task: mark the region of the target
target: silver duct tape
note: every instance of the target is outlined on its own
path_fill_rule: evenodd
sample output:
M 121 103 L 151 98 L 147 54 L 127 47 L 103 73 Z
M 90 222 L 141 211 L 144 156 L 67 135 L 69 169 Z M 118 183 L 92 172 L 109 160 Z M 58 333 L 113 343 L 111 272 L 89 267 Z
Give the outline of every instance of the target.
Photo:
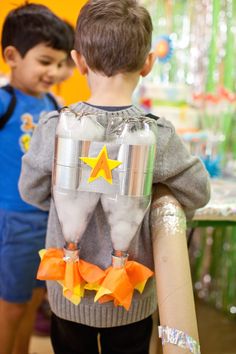
M 127 262 L 128 258 L 128 253 L 121 251 L 114 251 L 112 254 L 112 267 L 120 269 L 120 268 L 124 268 Z
M 172 344 L 184 349 L 186 349 L 192 353 L 195 354 L 201 354 L 200 347 L 199 343 L 194 339 L 186 333 L 180 330 L 166 326 L 158 326 L 159 339 L 160 338 L 161 338 L 163 346 L 167 344 Z
M 119 173 L 119 193 L 120 195 L 129 196 L 149 196 L 151 193 L 152 186 L 153 172 L 145 173 L 137 172 L 130 170 L 127 171 Z
M 104 143 L 101 143 L 89 141 L 84 141 L 56 136 L 54 167 L 53 170 L 53 185 L 61 190 L 76 191 L 86 191 L 99 193 L 101 189 L 109 193 L 114 193 L 117 189 L 107 187 L 107 181 L 97 180 L 93 183 L 87 183 L 91 172 L 91 168 L 81 161 L 80 157 L 97 157 L 99 153 L 104 145 Z M 114 152 L 110 152 L 114 155 Z
M 157 145 L 131 145 L 121 144 L 119 150 L 117 160 L 123 163 L 118 167 L 119 171 L 125 171 L 130 170 L 134 172 L 141 172 L 145 173 L 148 171 L 153 171 L 154 169 L 156 146 Z
M 90 174 L 90 170 L 86 166 L 80 167 L 70 167 L 58 165 L 55 165 L 53 175 L 53 185 L 61 189 L 69 190 L 74 191 L 83 191 L 107 194 L 117 194 L 125 196 L 149 196 L 151 192 L 152 185 L 152 181 L 153 173 L 146 173 L 146 174 L 129 171 L 129 173 L 125 172 L 113 173 L 113 185 L 108 184 L 106 180 L 102 179 L 95 180 L 91 183 L 87 182 Z
M 185 214 L 182 208 L 171 201 L 161 202 L 156 201 L 152 206 L 150 215 L 151 221 L 151 227 L 153 231 L 157 230 L 158 231 L 162 231 L 162 235 L 164 234 L 174 236 L 176 236 L 186 231 L 186 219 Z M 155 232 L 153 232 L 153 236 L 155 237 Z
M 80 157 L 84 156 L 85 157 L 89 156 L 89 152 L 91 143 L 91 141 L 85 141 L 75 140 L 70 138 L 58 137 L 57 135 L 55 143 L 55 164 L 69 167 L 73 167 L 81 165 L 82 161 L 81 162 Z
M 119 193 L 119 182 L 117 178 L 113 178 L 113 183 L 111 186 L 107 181 L 103 179 L 98 179 L 90 183 L 88 181 L 91 171 L 91 169 L 86 165 L 78 167 L 70 167 L 58 165 L 54 165 L 53 178 L 53 187 L 65 193 L 74 192 L 89 192 L 109 194 L 115 194 Z
M 53 185 L 59 188 L 73 190 L 110 194 L 117 194 L 127 196 L 147 196 L 151 194 L 156 145 L 130 145 L 110 143 L 86 141 L 76 141 L 72 139 L 57 137 L 55 149 L 55 159 L 53 173 Z M 113 183 L 109 184 L 105 179 L 101 178 L 95 180 L 89 183 L 88 180 L 92 169 L 82 161 L 79 157 L 96 157 L 106 144 L 109 159 L 116 160 L 121 162 L 120 166 L 112 171 Z
M 120 195 L 135 196 L 147 196 L 151 194 L 152 186 L 153 174 L 155 159 L 156 149 L 156 145 L 126 145 L 124 144 L 120 146 L 118 157 L 118 160 L 123 163 L 118 167 L 119 179 Z
M 79 246 L 75 243 L 71 242 L 66 242 L 64 249 L 63 247 L 64 253 L 64 258 L 63 256 L 64 261 L 69 262 L 78 262 L 79 260 L 79 254 L 80 250 Z
M 54 165 L 53 176 L 53 185 L 60 189 L 63 189 L 73 191 L 77 191 L 78 187 L 79 187 L 81 175 L 80 173 L 80 169 L 77 167 L 69 167 L 61 165 Z

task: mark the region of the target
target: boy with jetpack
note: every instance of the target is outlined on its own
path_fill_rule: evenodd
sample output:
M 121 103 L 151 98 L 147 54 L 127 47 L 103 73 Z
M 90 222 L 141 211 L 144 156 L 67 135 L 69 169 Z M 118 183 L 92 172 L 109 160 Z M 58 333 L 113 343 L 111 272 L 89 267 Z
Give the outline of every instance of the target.
M 29 151 L 24 155 L 20 183 L 21 195 L 26 201 L 44 210 L 50 209 L 46 247 L 41 253 L 41 263 L 38 273 L 38 278 L 47 280 L 49 302 L 53 313 L 51 338 L 55 353 L 98 353 L 97 337 L 99 333 L 102 353 L 110 354 L 123 353 L 148 354 L 152 325 L 152 316 L 157 307 L 155 280 L 153 276 L 154 266 L 153 247 L 150 220 L 150 204 L 153 184 L 161 183 L 167 185 L 186 213 L 193 214 L 194 210 L 206 204 L 209 198 L 208 174 L 199 159 L 190 155 L 169 121 L 146 114 L 132 103 L 132 95 L 140 77 L 148 75 L 155 59 L 151 49 L 152 24 L 149 12 L 133 0 L 90 0 L 83 7 L 78 17 L 75 39 L 75 48 L 72 52 L 72 56 L 81 74 L 86 75 L 92 95 L 86 102 L 79 102 L 59 112 L 52 112 L 42 119 L 34 134 Z M 193 337 L 189 336 L 185 348 L 193 347 L 198 354 L 197 333 L 193 333 Z M 165 348 L 174 347 L 175 353 L 183 349 L 178 345 L 169 341 Z

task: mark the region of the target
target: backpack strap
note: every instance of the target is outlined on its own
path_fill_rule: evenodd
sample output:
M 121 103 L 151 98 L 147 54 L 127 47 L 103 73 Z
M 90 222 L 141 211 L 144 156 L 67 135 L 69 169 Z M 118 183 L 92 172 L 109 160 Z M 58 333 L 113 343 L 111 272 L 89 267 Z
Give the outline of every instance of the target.
M 0 117 L 0 130 L 2 130 L 13 114 L 16 106 L 16 102 L 17 102 L 15 93 L 13 87 L 10 85 L 6 85 L 1 88 L 11 95 L 11 99 L 9 104 L 7 110 L 4 115 Z M 53 95 L 49 93 L 45 94 L 54 106 L 55 110 L 59 110 L 60 108 L 59 104 L 58 103 Z
M 149 113 L 147 114 L 146 115 L 146 116 L 155 120 L 157 120 L 161 118 L 150 113 Z
M 3 128 L 7 122 L 8 122 L 14 111 L 16 106 L 16 98 L 14 90 L 12 86 L 8 85 L 4 86 L 1 88 L 3 89 L 11 95 L 11 99 L 6 112 L 5 113 L 1 118 L 0 116 L 0 130 L 3 129 Z
M 54 106 L 55 110 L 60 110 L 61 107 L 60 106 L 54 96 L 50 93 L 46 93 L 46 95 L 51 102 Z

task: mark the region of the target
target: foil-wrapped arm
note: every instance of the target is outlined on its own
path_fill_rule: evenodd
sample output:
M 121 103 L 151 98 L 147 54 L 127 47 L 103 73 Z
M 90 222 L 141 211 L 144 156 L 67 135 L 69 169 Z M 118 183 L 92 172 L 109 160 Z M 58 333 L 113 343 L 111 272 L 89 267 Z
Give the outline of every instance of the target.
M 158 126 L 157 153 L 153 182 L 165 184 L 171 191 L 175 197 L 182 205 L 188 217 L 192 217 L 195 210 L 205 205 L 209 201 L 210 195 L 210 182 L 208 173 L 200 159 L 196 156 L 191 155 L 181 138 L 176 133 L 172 124 L 164 119 L 160 119 Z
M 49 210 L 51 194 L 51 180 L 52 162 L 54 147 L 55 133 L 58 115 L 54 112 L 51 112 L 43 117 L 42 117 L 34 132 L 28 152 L 23 157 L 22 162 L 21 173 L 19 181 L 19 188 L 20 194 L 23 200 L 45 211 Z
M 171 330 L 171 334 L 178 333 L 182 333 L 186 334 L 186 338 L 192 339 L 192 343 L 184 345 L 184 338 L 175 338 L 176 344 L 167 343 L 163 346 L 164 354 L 192 353 L 200 353 L 198 346 L 198 333 L 193 292 L 186 237 L 186 223 L 185 214 L 181 206 L 168 189 L 162 185 L 158 185 L 154 192 L 150 216 L 154 258 L 157 293 L 160 322 L 162 327 L 168 326 Z M 193 343 L 196 348 L 191 351 L 187 346 Z

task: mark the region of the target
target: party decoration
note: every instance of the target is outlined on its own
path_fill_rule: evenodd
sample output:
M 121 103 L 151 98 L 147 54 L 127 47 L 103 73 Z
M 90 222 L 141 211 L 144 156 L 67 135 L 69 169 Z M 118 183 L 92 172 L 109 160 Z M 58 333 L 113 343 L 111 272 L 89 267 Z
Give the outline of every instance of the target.
M 74 304 L 78 305 L 83 297 L 86 286 L 91 290 L 97 290 L 101 282 L 105 276 L 105 272 L 98 267 L 92 264 L 79 259 L 79 250 L 74 248 L 74 244 L 67 245 L 66 250 L 53 248 L 46 250 L 40 250 L 41 261 L 37 275 L 37 279 L 44 280 L 56 280 L 63 287 L 63 295 Z
M 163 35 L 159 37 L 158 37 L 154 50 L 154 52 L 161 63 L 165 63 L 169 61 L 171 58 L 173 54 L 173 43 L 169 35 Z
M 112 256 L 112 266 L 106 270 L 106 276 L 104 280 L 101 284 L 99 289 L 95 297 L 95 301 L 102 303 L 110 301 L 113 301 L 115 306 L 122 306 L 128 311 L 130 307 L 132 299 L 133 293 L 135 289 L 142 293 L 147 281 L 153 274 L 151 270 L 139 263 L 134 261 L 128 261 L 128 254 L 121 252 L 116 252 Z
M 112 184 L 112 175 L 111 171 L 115 168 L 119 166 L 121 162 L 113 160 L 108 159 L 107 149 L 105 145 L 104 145 L 97 158 L 95 158 L 81 157 L 80 159 L 91 167 L 92 169 L 91 173 L 88 180 L 89 183 L 100 177 L 103 177 L 108 183 Z

